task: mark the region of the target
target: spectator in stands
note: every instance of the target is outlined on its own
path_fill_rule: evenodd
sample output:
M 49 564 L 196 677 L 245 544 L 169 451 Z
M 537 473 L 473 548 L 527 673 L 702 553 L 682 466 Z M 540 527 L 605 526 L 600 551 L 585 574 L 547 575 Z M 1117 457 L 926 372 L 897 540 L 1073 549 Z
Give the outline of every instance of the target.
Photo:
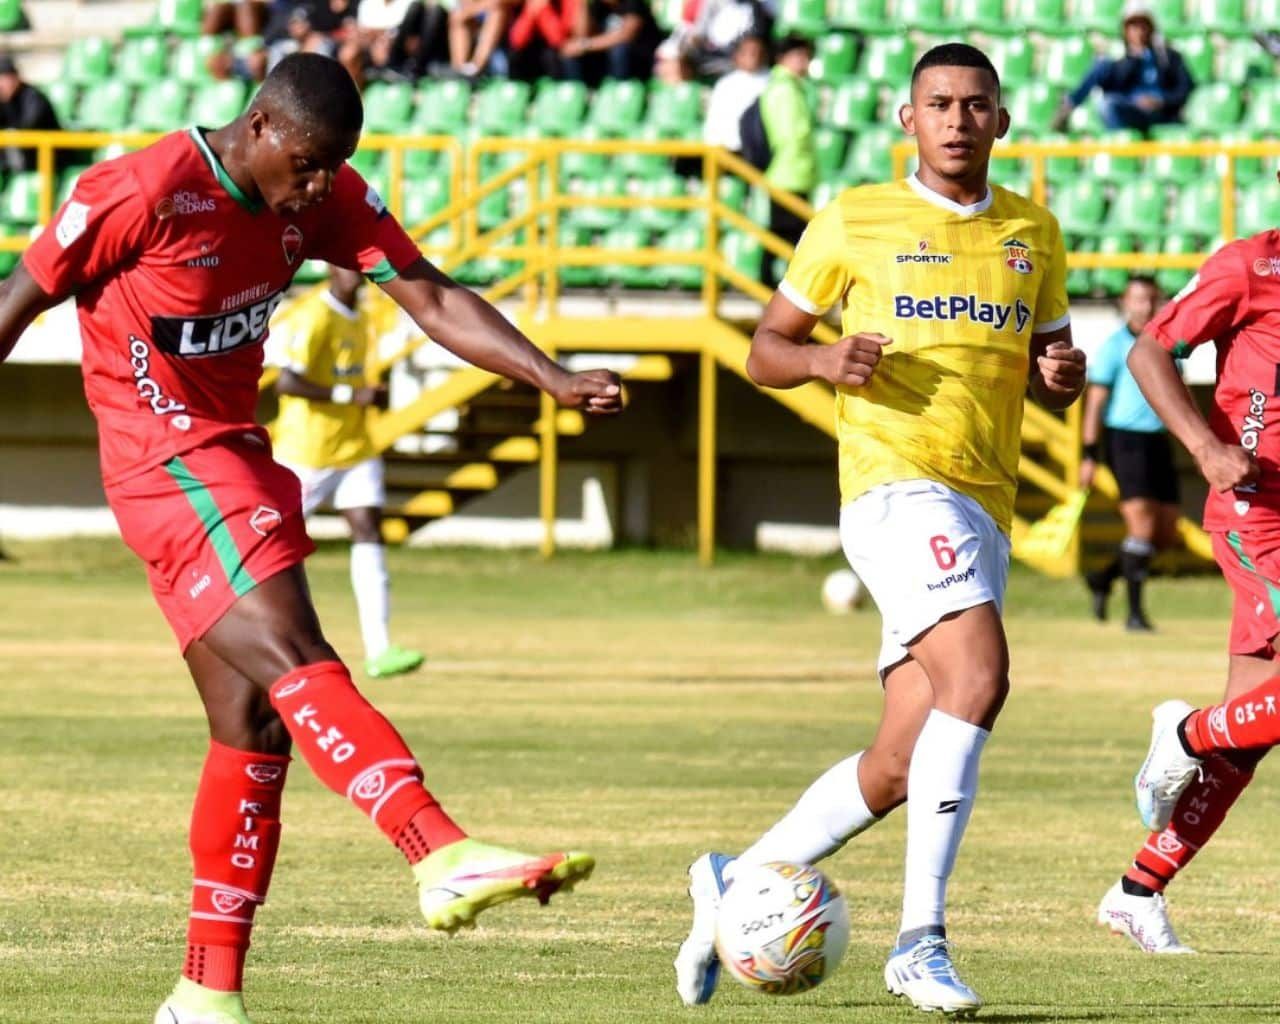
M 605 75 L 617 79 L 649 79 L 653 69 L 655 54 L 662 39 L 662 34 L 647 0 L 587 0 L 584 17 L 580 17 L 574 33 L 561 48 L 567 77 L 595 84 Z
M 507 56 L 502 50 L 501 45 L 521 0 L 460 0 L 450 12 L 448 22 L 450 63 L 454 72 L 468 78 L 474 78 L 487 71 L 504 76 L 508 70 Z
M 511 77 L 532 82 L 541 77 L 560 79 L 566 77 L 561 51 L 585 15 L 584 0 L 527 0 L 513 21 L 508 39 Z
M 1081 104 L 1096 87 L 1102 90 L 1101 112 L 1104 123 L 1109 130 L 1130 129 L 1145 131 L 1157 124 L 1177 122 L 1194 84 L 1183 58 L 1177 50 L 1166 45 L 1157 34 L 1154 17 L 1146 3 L 1130 3 L 1125 9 L 1122 25 L 1125 53 L 1121 58 L 1099 60 L 1076 89 L 1065 98 L 1052 126 L 1057 130 L 1064 128 L 1072 110 Z
M 447 61 L 447 13 L 433 0 L 360 0 L 354 30 L 339 48 L 339 58 L 346 66 L 362 68 L 361 78 L 370 79 L 415 81 L 427 73 L 429 66 Z
M 311 32 L 326 37 L 331 37 L 355 17 L 359 0 L 270 0 L 266 23 L 260 32 L 267 47 L 295 36 L 297 24 L 304 21 Z M 313 53 L 315 44 L 300 48 Z
M 815 112 L 803 80 L 807 77 L 813 53 L 813 42 L 801 35 L 788 35 L 777 42 L 775 62 L 759 100 L 760 117 L 771 154 L 764 176 L 771 185 L 807 198 L 817 182 L 817 164 L 814 138 Z M 770 203 L 769 231 L 792 244 L 798 243 L 807 222 L 777 202 Z M 773 260 L 767 253 L 762 262 L 762 282 L 772 290 L 778 283 Z
M 1120 510 L 1127 532 L 1114 558 L 1104 568 L 1086 575 L 1095 618 L 1105 620 L 1111 585 L 1121 576 L 1127 583 L 1129 609 L 1125 627 L 1132 632 L 1152 630 L 1142 606 L 1142 592 L 1154 553 L 1176 544 L 1179 509 L 1179 482 L 1166 427 L 1145 399 L 1125 362 L 1135 341 L 1160 308 L 1162 296 L 1153 278 L 1132 276 L 1119 302 L 1124 322 L 1088 360 L 1088 387 L 1083 417 L 1080 485 L 1091 488 L 1102 449 L 1102 428 L 1106 426 L 1106 459 L 1120 491 Z
M 241 53 L 232 41 L 226 40 L 222 46 L 209 55 L 206 65 L 212 77 L 217 80 L 237 79 L 253 84 L 261 83 L 265 78 L 268 60 L 268 51 L 264 46 Z
M 222 0 L 207 5 L 202 16 L 201 31 L 207 35 L 221 35 L 231 32 L 242 38 L 261 36 L 269 18 L 269 3 L 264 0 Z
M 747 35 L 770 38 L 774 21 L 768 7 L 760 0 L 702 0 L 684 43 L 690 50 L 699 76 L 714 77 L 728 73 L 734 66 L 733 55 L 738 42 Z
M 50 100 L 38 89 L 23 80 L 13 58 L 7 54 L 0 54 L 0 129 L 22 130 L 57 131 L 62 128 Z M 9 146 L 3 149 L 3 167 L 11 173 L 30 171 L 37 169 L 37 150 Z M 60 169 L 75 154 L 65 150 L 55 152 L 55 162 Z
M 669 37 L 657 47 L 654 59 L 653 78 L 655 82 L 665 85 L 671 85 L 695 80 L 696 76 L 694 66 L 688 51 L 674 39 Z
M 734 69 L 719 79 L 713 88 L 707 106 L 703 138 L 709 144 L 721 146 L 735 153 L 741 151 L 740 121 L 746 109 L 760 97 L 769 78 L 767 44 L 763 36 L 747 35 L 738 40 L 733 53 Z

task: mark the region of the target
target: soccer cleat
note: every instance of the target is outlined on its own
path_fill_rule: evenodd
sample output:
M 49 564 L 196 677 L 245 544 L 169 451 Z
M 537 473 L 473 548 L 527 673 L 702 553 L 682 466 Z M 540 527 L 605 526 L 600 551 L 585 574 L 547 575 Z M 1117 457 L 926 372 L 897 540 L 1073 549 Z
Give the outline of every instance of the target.
M 466 838 L 443 847 L 430 854 L 412 869 L 419 885 L 421 910 L 429 927 L 451 933 L 464 926 L 473 926 L 477 914 L 491 907 L 521 897 L 536 897 L 544 906 L 556 891 L 572 889 L 592 873 L 596 861 L 588 853 L 564 852 L 541 856 L 533 856 Z
M 1102 573 L 1096 572 L 1085 573 L 1084 579 L 1090 594 L 1091 611 L 1095 619 L 1101 623 L 1107 620 L 1107 609 L 1111 585 Z
M 1130 632 L 1155 632 L 1155 628 L 1142 612 L 1132 612 L 1128 617 L 1125 624 L 1125 629 Z
M 1151 743 L 1145 760 L 1134 781 L 1137 810 L 1144 825 L 1149 831 L 1162 832 L 1170 821 L 1179 797 L 1201 767 L 1201 760 L 1187 754 L 1178 735 L 1178 726 L 1195 709 L 1185 701 L 1173 700 L 1158 705 L 1152 712 L 1153 725 Z
M 377 656 L 367 660 L 365 666 L 367 674 L 374 678 L 383 678 L 408 673 L 421 666 L 425 656 L 420 652 L 392 645 Z
M 1115 934 L 1127 936 L 1145 952 L 1155 954 L 1193 954 L 1195 950 L 1180 943 L 1172 928 L 1167 915 L 1167 906 L 1161 893 L 1150 896 L 1129 895 L 1123 891 L 1121 882 L 1117 881 L 1104 896 L 1097 910 L 1097 921 Z
M 710 1002 L 719 981 L 720 964 L 715 947 L 716 923 L 722 897 L 728 886 L 723 872 L 735 859 L 720 853 L 709 853 L 701 856 L 690 865 L 688 893 L 693 903 L 693 920 L 689 934 L 681 945 L 675 961 L 677 993 L 687 1006 L 700 1005 Z
M 251 1024 L 244 1008 L 241 993 L 211 990 L 184 977 L 178 981 L 173 992 L 156 1013 L 153 1024 Z
M 927 935 L 908 945 L 899 946 L 892 951 L 884 969 L 885 983 L 890 994 L 908 999 L 916 1008 L 926 1012 L 938 1012 L 958 1019 L 972 1017 L 982 1005 L 982 999 L 959 978 L 952 961 L 947 940 L 941 935 Z

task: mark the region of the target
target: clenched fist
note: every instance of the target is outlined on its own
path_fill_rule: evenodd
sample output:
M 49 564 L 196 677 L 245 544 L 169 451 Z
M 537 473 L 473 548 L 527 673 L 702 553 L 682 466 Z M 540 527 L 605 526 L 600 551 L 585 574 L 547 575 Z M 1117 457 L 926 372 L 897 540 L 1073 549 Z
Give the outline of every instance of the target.
M 1194 453 L 1198 468 L 1212 489 L 1219 492 L 1229 491 L 1257 480 L 1260 470 L 1257 460 L 1240 446 L 1215 442 Z
M 560 406 L 571 409 L 578 409 L 594 415 L 612 415 L 621 411 L 623 403 L 620 377 L 614 371 L 595 369 L 566 375 L 551 393 Z
M 871 377 L 881 358 L 883 346 L 891 344 L 891 338 L 875 333 L 857 333 L 843 338 L 831 345 L 818 347 L 814 354 L 814 376 L 839 386 L 854 387 L 865 385 Z

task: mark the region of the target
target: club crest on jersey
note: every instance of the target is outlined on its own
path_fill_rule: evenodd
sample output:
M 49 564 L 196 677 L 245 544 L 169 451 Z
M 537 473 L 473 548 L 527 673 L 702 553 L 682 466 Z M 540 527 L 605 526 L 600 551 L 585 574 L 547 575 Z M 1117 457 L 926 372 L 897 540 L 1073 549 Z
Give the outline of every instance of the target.
M 264 537 L 268 535 L 282 524 L 282 516 L 280 512 L 264 505 L 259 505 L 250 518 L 250 526 L 255 532 Z
M 933 253 L 929 252 L 930 244 L 927 239 L 920 239 L 917 244 L 917 251 L 913 253 L 900 253 L 895 256 L 895 262 L 899 264 L 922 264 L 949 265 L 953 258 L 951 254 Z
M 284 229 L 281 239 L 282 246 L 287 263 L 291 266 L 298 260 L 301 251 L 303 240 L 303 235 L 301 231 L 296 225 L 290 224 Z
M 1265 277 L 1268 276 L 1280 276 L 1280 258 L 1274 257 L 1259 257 L 1253 263 L 1253 270 L 1256 275 Z
M 1034 269 L 1034 265 L 1030 259 L 1030 249 L 1027 244 L 1015 238 L 1002 243 L 1006 255 L 1005 264 L 1017 273 L 1025 275 L 1032 273 Z

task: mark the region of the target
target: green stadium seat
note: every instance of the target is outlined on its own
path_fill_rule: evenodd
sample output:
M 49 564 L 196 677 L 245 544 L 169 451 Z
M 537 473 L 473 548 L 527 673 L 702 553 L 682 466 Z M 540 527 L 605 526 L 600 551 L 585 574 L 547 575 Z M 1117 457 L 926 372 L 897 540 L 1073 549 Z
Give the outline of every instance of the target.
M 843 130 L 856 130 L 875 121 L 879 102 L 879 89 L 871 80 L 856 78 L 840 83 L 834 88 L 826 120 L 830 126 Z
M 1075 0 L 1072 23 L 1080 29 L 1102 33 L 1111 38 L 1118 32 L 1127 0 Z
M 607 135 L 629 137 L 642 122 L 646 98 L 645 83 L 628 80 L 606 80 L 597 90 L 591 103 L 588 115 L 588 124 L 599 129 Z
M 1119 296 L 1126 286 L 1130 271 L 1122 268 L 1100 268 L 1093 271 L 1091 279 L 1092 289 L 1108 296 Z M 1097 252 L 1105 254 L 1127 253 L 1136 251 L 1136 240 L 1130 235 L 1120 232 L 1109 232 L 1098 240 Z
M 1249 33 L 1249 19 L 1246 13 L 1244 0 L 1196 0 L 1195 9 L 1197 20 L 1202 27 L 1210 31 L 1229 36 L 1241 36 Z
M 606 265 L 603 272 L 607 281 L 627 288 L 653 288 L 659 285 L 658 273 L 654 267 L 618 263 Z M 605 233 L 600 243 L 600 248 L 607 251 L 631 252 L 649 247 L 649 232 L 633 223 L 623 223 Z
M 200 31 L 203 12 L 203 0 L 159 0 L 155 16 L 156 23 L 162 28 L 176 33 L 194 35 Z
M 655 204 L 635 211 L 631 219 L 634 224 L 652 232 L 666 232 L 675 228 L 688 218 L 684 211 L 659 206 Z M 684 179 L 672 173 L 666 173 L 641 182 L 638 189 L 638 196 L 653 200 L 681 198 L 688 195 Z
M 732 210 L 742 214 L 746 210 L 747 187 L 746 182 L 739 177 L 728 175 L 721 175 L 718 180 L 718 198 L 720 203 Z
M 1088 176 L 1081 176 L 1067 184 L 1053 189 L 1050 205 L 1058 218 L 1063 233 L 1078 236 L 1094 236 L 1101 230 L 1107 209 L 1107 198 L 1104 184 Z
M 449 175 L 451 170 L 446 154 L 440 150 L 417 147 L 404 149 L 402 171 L 406 177 L 417 178 L 429 175 Z
M 80 175 L 87 169 L 87 165 L 67 168 L 60 174 L 57 191 L 55 198 L 55 208 L 59 207 L 69 199 Z
M 20 258 L 20 253 L 15 251 L 0 251 L 0 280 L 10 275 L 16 267 Z M 9 225 L 0 220 L 0 238 L 16 237 L 28 233 L 21 228 Z
M 1194 25 L 1194 20 L 1187 17 L 1187 0 L 1152 0 L 1146 5 L 1150 10 L 1160 31 L 1164 33 L 1175 33 L 1179 30 Z M 1191 6 L 1198 6 L 1203 0 L 1191 0 Z M 1115 30 L 1119 28 L 1118 19 Z
M 657 83 L 650 89 L 646 121 L 665 137 L 679 139 L 699 139 L 702 133 L 704 105 L 704 87 L 697 82 L 681 82 L 667 85 Z
M 1207 251 L 1201 239 L 1195 235 L 1183 233 L 1171 233 L 1165 237 L 1161 251 L 1167 254 L 1195 254 Z M 1157 284 L 1166 295 L 1173 295 L 1182 290 L 1194 274 L 1194 269 L 1162 268 L 1153 275 Z
M 411 84 L 399 82 L 373 82 L 368 85 L 363 93 L 364 111 L 364 127 L 367 132 L 378 134 L 405 134 L 409 131 L 414 102 L 414 92 Z
M 1047 34 L 1056 35 L 1066 35 L 1078 32 L 1067 13 L 1064 0 L 1010 0 L 1007 19 L 1009 25 L 1019 31 L 1031 29 Z
M 71 40 L 64 52 L 60 79 L 66 82 L 86 85 L 106 80 L 112 73 L 112 49 L 109 41 L 99 37 L 84 37 Z
M 1158 181 L 1144 178 L 1126 182 L 1118 187 L 1112 201 L 1107 220 L 1108 229 L 1131 232 L 1144 237 L 1163 233 L 1167 197 L 1164 185 Z
M 614 167 L 619 173 L 644 181 L 667 175 L 672 171 L 672 159 L 661 153 L 648 153 L 629 150 L 617 156 L 614 161 Z M 662 134 L 651 125 L 643 125 L 630 136 L 629 141 L 642 142 L 656 142 L 662 140 Z
M 1245 186 L 1264 178 L 1269 182 L 1274 182 L 1275 178 L 1274 160 L 1257 157 L 1248 156 L 1234 158 L 1234 172 L 1237 185 Z M 1267 136 L 1252 130 L 1237 130 L 1222 132 L 1215 140 L 1224 143 L 1261 141 Z M 1223 174 L 1229 161 L 1225 155 L 1212 160 L 1210 164 L 1219 176 Z
M 949 22 L 943 0 L 898 0 L 896 7 L 896 19 L 900 28 L 928 33 L 940 34 L 947 30 Z
M 781 0 L 778 7 L 774 30 L 776 36 L 795 33 L 814 38 L 827 32 L 826 9 L 826 0 Z
M 1222 194 L 1220 182 L 1215 179 L 1206 179 L 1184 187 L 1178 195 L 1169 224 L 1169 231 L 1197 234 L 1203 236 L 1213 236 L 1221 233 L 1222 217 Z
M 426 79 L 419 90 L 413 125 L 417 131 L 426 134 L 454 135 L 458 133 L 467 122 L 471 99 L 471 88 L 465 81 L 455 80 L 434 81 Z
M 1088 269 L 1068 267 L 1066 279 L 1066 289 L 1069 297 L 1074 298 L 1088 297 L 1092 290 L 1092 274 Z M 1073 237 L 1069 236 L 1065 239 L 1068 253 L 1087 253 L 1095 251 L 1096 242 L 1091 238 L 1077 236 Z
M 1170 43 L 1183 57 L 1193 81 L 1198 85 L 1202 85 L 1213 80 L 1215 76 L 1215 63 L 1218 48 L 1210 36 L 1199 31 L 1169 39 Z
M 528 112 L 530 89 L 527 83 L 513 80 L 493 80 L 479 90 L 476 104 L 475 121 L 477 127 L 482 134 L 505 136 L 515 135 L 529 123 Z
M 1250 91 L 1250 98 L 1244 121 L 1245 126 L 1259 132 L 1273 132 L 1280 123 L 1280 79 L 1256 83 Z
M 3 196 L 3 219 L 11 224 L 28 225 L 35 224 L 39 219 L 39 212 L 41 185 L 41 177 L 38 171 L 15 173 L 11 178 Z
M 1120 156 L 1104 152 L 1093 156 L 1086 161 L 1086 172 L 1103 181 L 1122 182 L 1136 178 L 1141 173 L 1141 159 L 1135 156 Z M 1143 141 L 1136 131 L 1115 131 L 1108 133 L 1107 139 L 1118 143 Z
M 678 226 L 664 233 L 658 243 L 659 247 L 665 251 L 682 253 L 701 252 L 705 245 L 705 233 L 700 225 L 690 223 Z M 703 267 L 695 264 L 672 264 L 655 268 L 655 274 L 659 284 L 689 290 L 700 288 L 703 282 Z
M 1275 29 L 1280 28 L 1280 0 L 1254 0 L 1252 7 L 1252 20 L 1254 25 L 1261 29 Z
M 998 33 L 1004 33 L 1007 29 L 1004 0 L 956 0 L 953 6 L 951 21 L 965 26 L 971 31 Z M 997 70 L 1001 70 L 998 63 Z
M 570 81 L 556 82 L 545 80 L 537 87 L 530 112 L 531 122 L 546 135 L 560 137 L 572 136 L 577 133 L 585 117 L 588 97 L 586 87 L 580 82 Z
M 988 48 L 988 54 L 1000 76 L 1002 87 L 1006 89 L 1017 88 L 1035 78 L 1033 67 L 1036 51 L 1026 35 L 1011 35 L 993 39 Z
M 818 177 L 820 181 L 831 180 L 839 176 L 845 159 L 850 137 L 839 130 L 820 125 L 814 132 L 814 144 L 816 155 Z
M 861 62 L 860 75 L 878 83 L 890 83 L 896 87 L 909 79 L 915 59 L 912 43 L 903 35 L 875 36 L 869 39 Z
M 46 84 L 41 87 L 54 109 L 61 125 L 65 128 L 73 123 L 76 104 L 79 94 L 79 89 L 76 83 L 65 79 L 60 78 Z
M 1035 135 L 1043 134 L 1051 130 L 1051 123 L 1060 105 L 1061 89 L 1045 80 L 1036 80 L 1010 91 L 1005 97 L 1005 106 L 1009 111 L 1012 126 L 1020 133 Z
M 1217 79 L 1238 86 L 1244 85 L 1258 79 L 1269 79 L 1275 76 L 1275 60 L 1251 39 L 1233 39 L 1225 45 L 1218 48 L 1217 70 Z
M 559 278 L 562 285 L 571 288 L 598 288 L 606 283 L 601 268 L 594 266 L 574 266 L 562 265 L 559 272 Z M 561 223 L 558 229 L 557 236 L 559 246 L 563 248 L 583 248 L 592 246 L 592 237 L 590 232 L 576 225 Z
M 139 129 L 153 131 L 171 131 L 184 126 L 190 101 L 189 87 L 181 81 L 170 78 L 152 84 L 139 92 L 133 116 L 133 126 Z
M 818 37 L 816 41 L 816 58 L 811 66 L 810 73 L 815 80 L 825 82 L 839 82 L 851 77 L 856 70 L 858 45 L 855 37 L 849 33 L 830 32 Z
M 1212 82 L 1198 87 L 1193 90 L 1183 111 L 1183 121 L 1190 128 L 1200 133 L 1216 135 L 1224 128 L 1240 124 L 1243 108 L 1240 90 L 1225 82 Z
M 626 178 L 615 170 L 610 170 L 598 176 L 570 180 L 568 190 L 571 194 L 590 199 L 624 197 L 627 193 Z M 589 231 L 605 231 L 617 226 L 624 219 L 625 211 L 616 207 L 592 206 L 572 207 L 562 218 L 565 222 Z
M 207 65 L 209 57 L 223 45 L 216 36 L 199 36 L 195 38 L 178 40 L 171 55 L 170 72 L 173 77 L 192 85 L 203 85 L 212 81 Z
M 893 31 L 893 26 L 887 14 L 885 0 L 832 0 L 829 11 L 830 23 L 833 28 L 844 30 L 854 30 L 863 32 L 880 33 Z
M 1275 180 L 1257 182 L 1255 186 L 1240 192 L 1236 208 L 1236 231 L 1238 236 L 1246 237 L 1262 231 L 1280 227 L 1280 189 Z
M 560 155 L 560 173 L 563 179 L 578 178 L 595 178 L 605 173 L 610 159 L 604 153 L 579 151 L 570 149 Z M 589 126 L 574 134 L 573 141 L 597 141 L 604 137 L 602 132 Z
M 882 125 L 870 127 L 855 137 L 849 147 L 844 172 L 846 184 L 890 181 L 893 175 L 891 147 L 902 135 L 899 130 Z
M 401 220 L 406 227 L 412 230 L 449 205 L 450 199 L 450 183 L 448 177 L 432 176 L 417 180 L 404 180 L 402 187 L 402 213 Z
M 169 57 L 167 44 L 162 37 L 150 36 L 126 40 L 121 46 L 116 56 L 115 74 L 133 85 L 146 85 L 163 80 L 166 76 Z
M 92 131 L 118 131 L 130 126 L 132 117 L 133 87 L 118 78 L 94 84 L 85 88 L 78 104 L 75 121 L 79 128 Z
M 998 155 L 998 150 L 990 162 L 989 169 L 991 182 L 1012 189 L 1010 182 L 1019 181 L 1029 177 L 1029 169 L 1021 159 Z
M 764 250 L 757 239 L 740 231 L 729 231 L 723 236 L 720 247 L 721 256 L 732 268 L 752 281 L 757 281 L 759 278 Z
M 22 5 L 22 0 L 0 0 L 0 32 L 10 32 L 23 30 L 30 27 Z M 6 270 L 5 275 L 10 271 Z
M 1089 40 L 1084 35 L 1075 35 L 1051 41 L 1044 54 L 1043 76 L 1046 81 L 1054 85 L 1069 89 L 1077 87 L 1095 62 L 1096 55 Z
M 211 127 L 218 127 L 235 119 L 243 110 L 248 99 L 248 90 L 245 83 L 235 79 L 207 83 L 201 88 L 195 91 L 189 116 L 195 124 Z
M 1046 157 L 1044 162 L 1046 179 L 1052 186 L 1064 185 L 1075 180 L 1080 173 L 1081 164 L 1078 157 L 1055 155 Z M 1038 137 L 1039 141 L 1046 143 L 1053 142 L 1065 142 L 1070 141 L 1070 137 L 1064 134 L 1056 133 L 1049 133 Z

